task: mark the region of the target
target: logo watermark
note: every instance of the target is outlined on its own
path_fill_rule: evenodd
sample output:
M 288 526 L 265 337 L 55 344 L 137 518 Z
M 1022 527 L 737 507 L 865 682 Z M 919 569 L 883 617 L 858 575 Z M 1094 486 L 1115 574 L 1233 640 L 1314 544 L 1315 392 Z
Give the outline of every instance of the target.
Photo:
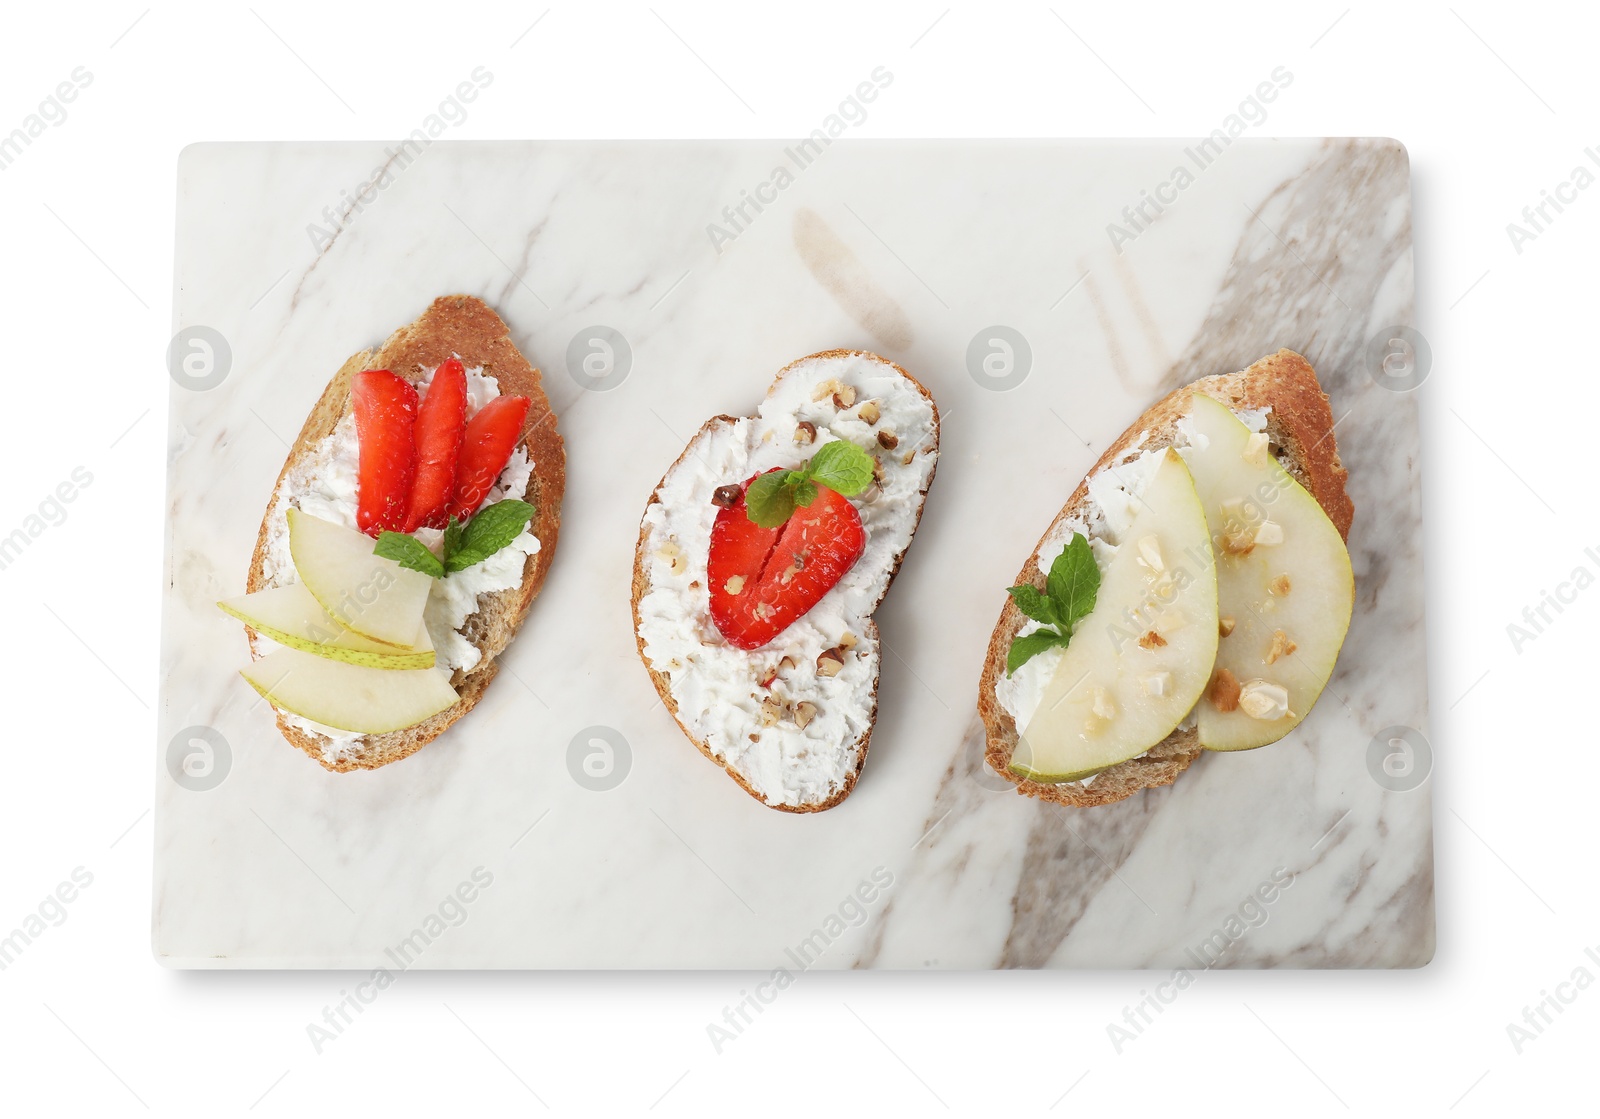
M 70 872 L 70 881 L 64 879 L 0 941 L 0 971 L 4 971 L 18 959 L 30 945 L 44 935 L 49 928 L 62 926 L 69 916 L 68 906 L 76 900 L 80 892 L 94 882 L 93 873 L 79 865 Z
M 10 568 L 33 543 L 49 529 L 65 523 L 69 516 L 66 506 L 76 500 L 80 492 L 94 482 L 94 476 L 86 467 L 79 465 L 37 504 L 35 511 L 25 516 L 19 526 L 0 538 L 0 571 Z
M 36 110 L 24 117 L 20 125 L 7 134 L 0 136 L 0 172 L 7 170 L 34 141 L 44 134 L 49 127 L 58 127 L 66 122 L 69 114 L 66 106 L 75 101 L 81 92 L 93 83 L 94 75 L 86 67 L 78 66 L 69 75 L 69 80 L 63 80 L 40 102 Z

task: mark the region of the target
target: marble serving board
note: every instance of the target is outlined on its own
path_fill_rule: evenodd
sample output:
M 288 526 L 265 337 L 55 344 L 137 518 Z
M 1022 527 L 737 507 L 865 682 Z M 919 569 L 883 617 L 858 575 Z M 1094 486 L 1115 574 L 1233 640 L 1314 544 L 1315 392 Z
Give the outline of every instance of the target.
M 1005 141 L 813 143 L 440 143 L 412 152 L 376 144 L 199 144 L 180 157 L 153 913 L 155 955 L 177 967 L 593 968 L 1410 967 L 1431 958 L 1434 933 L 1416 403 L 1371 356 L 1414 312 L 1407 153 L 1391 140 L 1238 141 L 1203 149 L 1190 142 Z M 1196 376 L 1235 370 L 1283 346 L 1306 354 L 1330 393 L 1356 513 L 1350 544 L 1359 594 L 1350 634 L 1327 694 L 1290 738 L 1262 751 L 1204 757 L 1175 785 L 1108 807 L 1076 811 L 1023 798 L 984 767 L 974 701 L 985 647 L 1010 581 L 1065 498 L 1109 442 L 1153 400 Z M 544 377 L 569 454 L 565 515 L 552 574 L 486 699 L 448 734 L 407 760 L 370 773 L 330 774 L 284 742 L 238 670 L 248 657 L 242 628 L 212 605 L 242 590 L 257 528 L 290 440 L 339 364 L 452 291 L 490 301 Z M 708 416 L 753 412 L 773 374 L 792 358 L 833 347 L 867 347 L 902 363 L 933 391 L 943 412 L 943 454 L 918 536 L 878 617 L 885 645 L 877 724 L 860 784 L 842 806 L 814 816 L 778 813 L 751 799 L 678 733 L 637 659 L 629 608 L 630 571 L 640 516 L 654 484 Z

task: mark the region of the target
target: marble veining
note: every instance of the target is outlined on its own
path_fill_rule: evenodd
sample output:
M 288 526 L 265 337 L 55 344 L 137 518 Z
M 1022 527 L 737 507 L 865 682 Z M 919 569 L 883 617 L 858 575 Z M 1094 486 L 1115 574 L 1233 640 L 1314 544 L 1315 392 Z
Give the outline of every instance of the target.
M 718 251 L 705 228 L 781 157 L 782 143 L 437 143 L 315 248 L 306 226 L 382 160 L 380 144 L 201 144 L 180 163 L 175 329 L 204 324 L 229 340 L 234 364 L 218 388 L 172 390 L 153 924 L 157 957 L 187 967 L 1414 967 L 1432 956 L 1433 919 L 1430 790 L 1387 791 L 1368 768 L 1368 741 L 1388 726 L 1427 731 L 1416 405 L 1368 376 L 1368 340 L 1412 316 L 1409 171 L 1392 141 L 1238 141 L 1119 255 L 1104 227 L 1181 155 L 1181 143 L 903 141 L 834 145 Z M 1202 758 L 1175 786 L 1079 812 L 1020 798 L 985 767 L 973 706 L 984 647 L 1009 580 L 1077 479 L 1149 400 L 1196 376 L 1235 369 L 1283 345 L 1307 354 L 1331 395 L 1353 500 L 1357 611 L 1331 687 L 1296 734 L 1267 750 Z M 566 513 L 551 579 L 482 704 L 446 736 L 408 760 L 371 773 L 327 774 L 284 743 L 236 670 L 247 658 L 242 630 L 212 604 L 241 590 L 255 532 L 289 441 L 338 364 L 452 290 L 489 299 L 545 379 L 570 454 Z M 835 346 L 877 349 L 928 384 L 944 413 L 944 459 L 916 541 L 878 618 L 885 651 L 877 725 L 861 782 L 844 805 L 812 818 L 773 813 L 739 792 L 683 739 L 660 706 L 634 651 L 627 585 L 640 513 L 656 480 L 707 416 L 752 413 L 773 374 L 794 357 Z M 632 353 L 628 375 L 610 391 L 587 391 L 566 369 L 572 339 L 598 323 L 622 332 Z M 967 367 L 969 343 L 998 324 L 1028 340 L 1032 368 L 1017 388 L 995 392 Z M 170 742 L 197 725 L 227 741 L 220 780 L 173 779 Z M 599 726 L 626 744 L 610 788 L 584 770 Z M 1264 907 L 1245 904 L 1274 875 L 1289 880 Z M 445 903 L 471 881 L 471 904 Z

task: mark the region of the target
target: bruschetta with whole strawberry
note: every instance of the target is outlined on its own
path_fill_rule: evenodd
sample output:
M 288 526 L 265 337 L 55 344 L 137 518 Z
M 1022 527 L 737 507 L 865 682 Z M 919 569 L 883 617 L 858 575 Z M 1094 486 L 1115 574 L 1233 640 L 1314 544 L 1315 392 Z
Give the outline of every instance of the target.
M 916 530 L 938 458 L 940 416 L 931 394 L 900 366 L 869 352 L 834 350 L 800 359 L 780 371 L 754 417 L 715 416 L 701 429 L 654 490 L 645 512 L 636 550 L 632 594 L 638 650 L 667 709 L 693 743 L 753 797 L 780 811 L 811 812 L 834 807 L 851 793 L 863 766 L 876 713 L 881 641 L 872 615 L 888 589 Z

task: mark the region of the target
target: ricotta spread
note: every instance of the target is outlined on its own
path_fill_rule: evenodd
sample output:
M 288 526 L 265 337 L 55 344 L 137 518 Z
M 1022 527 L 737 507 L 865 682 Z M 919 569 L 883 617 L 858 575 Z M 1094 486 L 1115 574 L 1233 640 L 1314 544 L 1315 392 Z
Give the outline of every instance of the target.
M 871 356 L 849 355 L 806 360 L 789 369 L 771 390 L 755 418 L 715 422 L 698 434 L 663 480 L 643 519 L 645 562 L 651 585 L 638 604 L 638 631 L 648 663 L 666 678 L 684 728 L 771 805 L 819 804 L 838 792 L 859 761 L 859 740 L 874 716 L 880 652 L 877 628 L 869 618 L 909 542 L 938 459 L 934 406 L 897 369 Z M 867 538 L 862 556 L 813 608 L 767 645 L 749 652 L 726 643 L 710 618 L 706 570 L 711 530 L 719 508 L 711 502 L 713 491 L 777 466 L 799 467 L 822 445 L 845 438 L 877 455 L 882 467 L 879 485 L 854 500 Z M 853 640 L 839 673 L 830 677 L 817 674 L 818 654 Z M 817 710 L 803 728 L 786 712 L 772 719 L 770 707 L 810 702 Z M 801 423 L 815 425 L 815 442 L 795 441 Z M 881 445 L 880 432 L 898 440 L 892 450 Z
M 1088 498 L 1077 515 L 1063 519 L 1045 536 L 1034 556 L 1039 571 L 1047 571 L 1076 533 L 1086 536 L 1099 566 L 1104 569 L 1131 523 L 1139 497 L 1161 462 L 1163 449 L 1144 449 L 1150 433 L 1143 431 L 1117 460 L 1091 474 L 1087 480 Z M 1062 648 L 1051 648 L 1031 658 L 1008 677 L 1002 672 L 996 684 L 996 699 L 1020 729 L 1029 724 L 1066 651 Z M 1176 422 L 1172 446 L 1181 453 L 1192 446 L 1203 451 L 1206 437 L 1195 431 L 1187 415 Z M 1270 409 L 1234 410 L 1234 414 L 1254 432 L 1264 431 Z M 1016 635 L 1023 636 L 1041 629 L 1041 623 L 1029 618 Z M 1088 787 L 1099 774 L 1068 783 Z M 1179 727 L 1193 726 L 1193 711 Z
M 356 527 L 358 460 L 358 444 L 353 415 L 348 414 L 281 481 L 269 509 L 263 573 L 268 588 L 297 581 L 290 548 L 286 511 L 291 508 L 352 528 Z M 433 581 L 424 612 L 424 623 L 436 649 L 436 669 L 447 677 L 457 670 L 472 671 L 482 655 L 463 633 L 466 622 L 475 613 L 479 596 L 520 585 L 526 558 L 539 552 L 540 543 L 528 527 L 506 547 L 481 563 Z M 335 729 L 278 709 L 286 723 L 321 740 L 324 757 L 331 762 L 358 751 L 366 736 Z M 522 445 L 517 446 L 483 504 L 524 496 L 534 467 Z M 501 393 L 496 379 L 478 367 L 467 369 L 468 418 Z M 258 634 L 251 651 L 258 660 L 277 645 Z M 422 528 L 416 534 L 426 545 L 436 548 L 442 532 Z M 425 396 L 435 369 L 426 369 L 415 383 L 420 396 Z

